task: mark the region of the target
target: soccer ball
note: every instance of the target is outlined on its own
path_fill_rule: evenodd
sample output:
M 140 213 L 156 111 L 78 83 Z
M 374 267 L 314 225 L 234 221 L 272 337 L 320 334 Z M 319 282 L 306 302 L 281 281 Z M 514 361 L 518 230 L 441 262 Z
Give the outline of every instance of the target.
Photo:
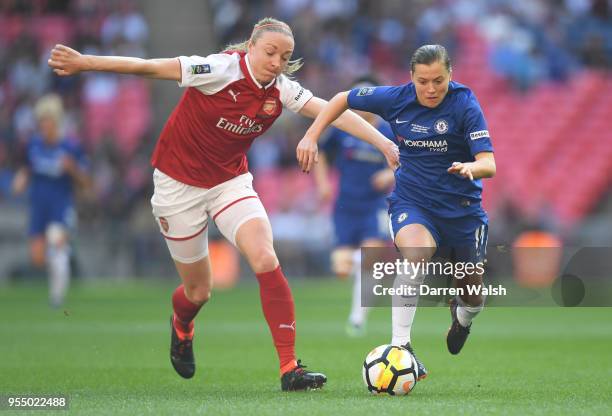
M 376 394 L 403 395 L 410 393 L 417 383 L 418 373 L 418 368 L 414 357 L 409 351 L 401 347 L 389 345 L 381 345 L 369 352 L 364 361 L 362 372 L 364 382 L 371 393 Z

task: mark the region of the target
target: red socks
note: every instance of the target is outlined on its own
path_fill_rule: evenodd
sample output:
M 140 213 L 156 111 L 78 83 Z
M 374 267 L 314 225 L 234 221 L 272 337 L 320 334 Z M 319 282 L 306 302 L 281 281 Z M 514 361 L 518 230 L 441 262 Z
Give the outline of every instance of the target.
M 295 322 L 294 303 L 290 289 L 287 281 L 279 265 L 275 270 L 268 272 L 255 274 L 259 282 L 261 302 L 264 315 L 270 329 L 280 362 L 281 374 L 293 369 L 297 364 L 295 356 Z
M 174 312 L 173 321 L 176 331 L 180 339 L 192 338 L 194 329 L 193 319 L 195 318 L 202 305 L 197 305 L 193 303 L 185 296 L 184 289 L 184 285 L 180 284 L 174 292 L 172 298 Z
M 279 265 L 274 271 L 256 274 L 259 284 L 262 309 L 272 335 L 273 341 L 279 357 L 280 367 L 282 374 L 295 368 L 297 364 L 295 356 L 295 324 L 294 301 L 287 281 Z M 178 335 L 182 339 L 193 337 L 193 320 L 202 306 L 197 305 L 188 300 L 184 292 L 184 285 L 179 285 L 173 294 L 172 298 L 174 313 L 174 326 Z

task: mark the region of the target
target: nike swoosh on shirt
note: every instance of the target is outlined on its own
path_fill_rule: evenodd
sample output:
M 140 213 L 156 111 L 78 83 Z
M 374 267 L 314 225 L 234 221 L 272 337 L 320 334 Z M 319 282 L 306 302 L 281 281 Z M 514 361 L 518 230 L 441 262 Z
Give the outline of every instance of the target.
M 406 120 L 402 121 L 398 119 L 400 118 L 396 118 L 396 123 L 398 124 L 402 124 L 407 122 L 410 120 Z

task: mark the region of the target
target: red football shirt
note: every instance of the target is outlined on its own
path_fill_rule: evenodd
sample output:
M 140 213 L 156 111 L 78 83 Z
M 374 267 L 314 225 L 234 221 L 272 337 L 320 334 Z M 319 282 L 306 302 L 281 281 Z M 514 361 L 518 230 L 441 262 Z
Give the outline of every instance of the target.
M 162 131 L 151 160 L 153 166 L 176 180 L 192 186 L 211 188 L 248 171 L 246 154 L 255 138 L 263 134 L 281 114 L 283 106 L 294 112 L 298 112 L 313 94 L 298 83 L 282 75 L 265 86 L 260 85 L 253 76 L 246 53 L 215 54 L 204 57 L 195 56 L 178 58 L 181 64 L 182 78 L 178 85 L 187 89 L 167 121 Z

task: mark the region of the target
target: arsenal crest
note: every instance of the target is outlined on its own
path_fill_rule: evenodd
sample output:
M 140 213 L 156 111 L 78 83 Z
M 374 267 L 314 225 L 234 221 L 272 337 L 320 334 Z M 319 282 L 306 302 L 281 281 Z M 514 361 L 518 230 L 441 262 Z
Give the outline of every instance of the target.
M 163 230 L 167 233 L 169 229 L 169 224 L 165 217 L 159 217 L 159 222 Z
M 277 107 L 277 103 L 276 99 L 272 98 L 267 98 L 264 103 L 262 107 L 262 112 L 268 116 L 271 116 L 275 114 Z

